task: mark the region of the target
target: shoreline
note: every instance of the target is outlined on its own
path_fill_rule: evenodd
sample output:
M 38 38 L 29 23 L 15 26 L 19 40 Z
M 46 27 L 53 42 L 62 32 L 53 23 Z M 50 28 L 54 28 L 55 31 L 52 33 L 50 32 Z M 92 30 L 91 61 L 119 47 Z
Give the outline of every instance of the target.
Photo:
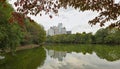
M 28 49 L 30 49 L 40 47 L 40 45 L 32 44 L 28 45 L 26 45 L 17 47 L 16 50 L 17 51 Z
M 34 44 L 30 44 L 28 45 L 20 46 L 16 47 L 16 51 L 15 49 L 16 53 L 18 51 L 29 49 L 40 47 L 40 45 Z M 8 49 L 4 51 L 7 53 L 12 52 Z M 0 54 L 1 54 L 1 53 L 0 52 Z
M 18 46 L 15 51 L 18 52 L 16 51 L 28 50 L 26 49 L 31 49 L 35 48 L 40 47 L 40 45 L 32 44 L 28 44 L 30 45 Z M 5 57 L 6 56 L 0 55 L 0 60 L 4 59 Z M 10 53 L 11 51 L 10 50 L 6 50 L 6 53 Z M 1 53 L 0 52 L 0 54 L 1 54 Z

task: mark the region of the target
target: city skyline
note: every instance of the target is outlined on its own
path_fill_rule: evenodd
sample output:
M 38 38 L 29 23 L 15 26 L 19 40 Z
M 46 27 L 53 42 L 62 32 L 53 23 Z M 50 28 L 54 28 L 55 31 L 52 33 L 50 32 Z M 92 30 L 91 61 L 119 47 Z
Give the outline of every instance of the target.
M 61 34 L 71 34 L 71 31 L 67 31 L 66 28 L 67 27 L 64 27 L 62 23 L 60 23 L 56 26 L 51 26 L 46 32 L 48 37 L 49 34 L 51 36 Z

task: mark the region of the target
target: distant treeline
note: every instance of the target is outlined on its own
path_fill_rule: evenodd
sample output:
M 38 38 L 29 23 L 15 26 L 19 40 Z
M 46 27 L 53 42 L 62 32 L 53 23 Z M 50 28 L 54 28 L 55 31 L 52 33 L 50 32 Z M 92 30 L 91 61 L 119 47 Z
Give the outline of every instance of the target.
M 91 33 L 85 33 L 87 32 L 72 34 L 67 34 L 57 35 L 51 36 L 47 36 L 47 40 L 46 43 L 69 43 L 84 44 L 120 44 L 120 30 L 116 29 L 117 28 L 112 29 L 106 28 L 105 29 L 103 28 L 101 29 L 99 29 L 94 35 Z
M 60 52 L 62 52 L 73 53 L 71 52 L 81 53 L 85 55 L 87 54 L 91 54 L 96 53 L 96 54 L 100 59 L 104 59 L 108 61 L 115 61 L 120 60 L 120 49 L 119 45 L 113 45 L 115 47 L 110 46 L 112 45 L 107 45 L 95 44 L 59 44 L 55 45 L 52 45 L 44 47 L 48 50 L 52 50 Z
M 4 3 L 0 2 L 0 52 L 7 50 L 15 51 L 16 47 L 18 46 L 22 46 L 28 44 L 40 44 L 44 42 L 46 37 L 46 33 L 42 25 L 38 24 L 34 21 L 31 19 L 27 17 L 24 17 L 24 15 L 20 13 L 14 11 L 14 10 L 11 5 L 6 2 Z

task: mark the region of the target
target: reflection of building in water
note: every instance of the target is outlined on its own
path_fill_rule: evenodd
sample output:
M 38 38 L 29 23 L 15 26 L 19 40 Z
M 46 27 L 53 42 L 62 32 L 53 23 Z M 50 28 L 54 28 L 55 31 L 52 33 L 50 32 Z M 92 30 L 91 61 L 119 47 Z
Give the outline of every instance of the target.
M 66 52 L 55 51 L 53 50 L 48 50 L 48 55 L 53 58 L 58 58 L 59 61 L 63 61 L 63 59 L 66 55 Z

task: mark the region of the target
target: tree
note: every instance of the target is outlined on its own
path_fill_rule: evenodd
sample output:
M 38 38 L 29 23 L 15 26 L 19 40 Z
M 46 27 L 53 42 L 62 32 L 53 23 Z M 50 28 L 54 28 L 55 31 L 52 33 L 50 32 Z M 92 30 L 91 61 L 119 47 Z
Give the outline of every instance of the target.
M 94 19 L 89 21 L 90 24 L 95 25 L 96 23 L 100 23 L 100 26 L 104 26 L 104 22 L 105 23 L 108 21 L 112 20 L 116 20 L 116 22 L 110 25 L 110 27 L 116 27 L 120 28 L 120 22 L 119 24 L 120 20 L 117 21 L 118 15 L 119 17 L 120 13 L 119 15 L 120 11 L 119 9 L 120 7 L 119 3 L 115 3 L 115 1 L 113 0 L 60 0 L 62 6 L 68 7 L 67 6 L 67 5 L 71 6 L 77 9 L 80 9 L 82 11 L 91 10 L 92 11 L 96 11 L 100 12 L 99 16 L 95 17 Z
M 115 27 L 119 28 L 120 30 L 120 20 L 117 20 L 120 15 L 120 5 L 119 3 L 115 3 L 115 0 L 18 0 L 14 3 L 16 7 L 18 7 L 17 11 L 21 12 L 19 13 L 27 14 L 36 15 L 40 13 L 42 12 L 40 11 L 45 11 L 46 14 L 49 14 L 49 12 L 54 12 L 55 14 L 58 13 L 58 9 L 61 7 L 68 8 L 66 7 L 71 6 L 76 9 L 80 9 L 82 11 L 90 10 L 93 11 L 98 11 L 100 13 L 99 16 L 95 17 L 94 19 L 89 21 L 89 24 L 93 25 L 97 25 L 95 24 L 98 23 L 101 25 L 99 26 L 104 26 L 105 23 L 109 21 L 113 20 L 117 21 L 115 23 L 111 23 L 110 27 L 109 25 L 110 28 Z M 50 17 L 51 18 L 52 18 L 51 14 Z M 3 1 L 5 0 L 1 0 Z M 41 13 L 40 15 L 42 15 Z
M 6 49 L 10 49 L 13 53 L 15 51 L 16 47 L 17 46 L 21 43 L 20 42 L 22 35 L 20 26 L 15 22 L 14 21 L 12 25 L 9 21 L 8 21 L 11 16 L 11 12 L 13 12 L 13 8 L 6 2 L 5 3 L 4 2 L 5 6 L 1 6 L 4 4 L 0 2 L 0 50 L 5 51 Z
M 99 44 L 105 43 L 105 37 L 109 36 L 108 35 L 108 29 L 107 29 L 101 28 L 103 29 L 100 29 L 96 32 L 95 37 L 96 44 L 97 43 L 101 43 Z
M 48 15 L 50 11 L 51 12 L 54 12 L 56 15 L 58 12 L 59 7 L 60 8 L 59 2 L 58 1 L 50 0 L 18 0 L 14 3 L 17 8 L 18 6 L 17 11 L 18 11 L 26 15 L 27 14 L 36 15 L 40 12 L 44 11 L 46 15 L 47 13 Z M 50 17 L 51 19 L 52 17 L 53 16 L 49 15 Z M 41 12 L 40 15 L 41 16 L 42 16 Z
M 98 30 L 94 35 L 91 33 L 85 33 L 87 32 L 72 34 L 62 34 L 58 35 L 50 36 L 47 37 L 47 43 L 64 43 L 62 44 L 66 43 L 70 43 L 83 44 L 120 44 L 120 38 L 119 34 L 120 36 L 120 31 L 119 30 L 115 28 L 111 29 L 107 28 L 102 28 Z
M 7 2 L 3 2 L 2 4 L 1 0 L 0 1 L 0 52 L 2 51 L 6 51 L 6 50 L 14 52 L 16 49 L 16 47 L 23 43 L 27 42 L 26 41 L 30 42 L 30 41 L 36 44 L 40 44 L 44 42 L 46 37 L 46 34 L 44 29 L 43 26 L 40 25 L 35 22 L 29 18 L 27 17 L 25 18 L 23 14 L 15 12 L 11 5 L 10 6 Z M 30 38 L 29 40 L 27 39 Z
M 81 43 L 81 33 L 76 33 L 75 36 L 75 43 Z
M 115 29 L 109 30 L 109 32 L 108 36 L 105 37 L 105 42 L 110 44 L 114 44 L 112 43 L 116 44 L 120 44 L 120 38 L 119 34 L 120 36 L 120 31 L 118 29 L 114 28 Z
M 25 18 L 24 20 L 25 24 L 24 22 L 25 28 L 23 32 L 24 33 L 24 37 L 21 43 L 23 45 L 30 44 L 34 43 L 32 44 L 42 44 L 46 39 L 46 33 L 43 26 L 39 24 L 38 24 L 33 20 L 32 20 L 29 18 Z
M 92 44 L 92 39 L 93 37 L 92 33 L 87 33 L 86 36 L 86 43 L 90 44 L 91 42 Z

